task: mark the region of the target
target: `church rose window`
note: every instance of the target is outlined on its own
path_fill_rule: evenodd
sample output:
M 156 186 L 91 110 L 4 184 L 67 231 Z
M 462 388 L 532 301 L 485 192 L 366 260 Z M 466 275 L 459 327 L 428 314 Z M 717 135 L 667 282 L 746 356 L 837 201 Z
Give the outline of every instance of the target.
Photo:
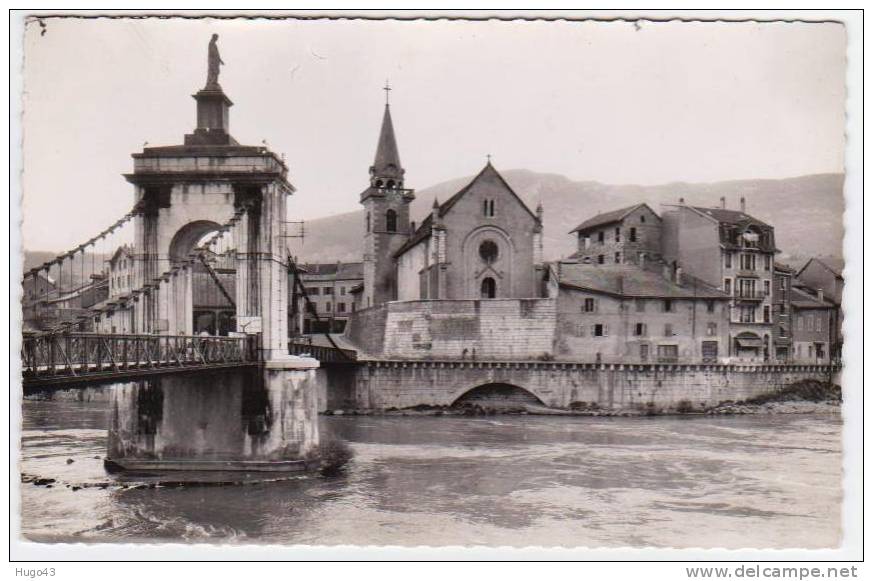
M 483 261 L 489 264 L 493 263 L 498 259 L 499 252 L 497 244 L 491 240 L 484 240 L 479 247 L 479 254 Z

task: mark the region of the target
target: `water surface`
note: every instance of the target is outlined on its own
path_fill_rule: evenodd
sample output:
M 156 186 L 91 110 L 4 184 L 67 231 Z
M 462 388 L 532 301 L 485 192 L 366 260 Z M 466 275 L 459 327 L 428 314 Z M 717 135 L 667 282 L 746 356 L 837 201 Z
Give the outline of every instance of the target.
M 308 476 L 241 486 L 196 486 L 137 488 L 105 473 L 106 415 L 104 403 L 26 401 L 23 406 L 22 474 L 58 480 L 49 488 L 22 482 L 22 531 L 28 539 L 51 542 L 174 541 L 336 545 L 469 545 L 631 547 L 819 548 L 839 546 L 841 501 L 841 421 L 837 415 L 617 418 L 522 416 L 456 417 L 391 417 L 349 416 L 321 418 L 322 428 L 349 441 L 356 457 L 342 476 L 331 478 Z

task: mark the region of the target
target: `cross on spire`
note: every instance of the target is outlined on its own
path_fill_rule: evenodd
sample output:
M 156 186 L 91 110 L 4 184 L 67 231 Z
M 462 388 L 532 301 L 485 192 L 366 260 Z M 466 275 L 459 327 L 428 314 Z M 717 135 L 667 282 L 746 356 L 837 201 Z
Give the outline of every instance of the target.
M 392 89 L 388 80 L 386 78 L 386 83 L 385 87 L 383 87 L 384 92 L 385 90 L 386 105 L 388 105 L 390 100 L 389 97 L 389 92 L 394 89 Z
M 486 154 L 487 162 L 489 164 L 491 163 L 491 159 L 492 157 L 490 153 L 488 154 Z

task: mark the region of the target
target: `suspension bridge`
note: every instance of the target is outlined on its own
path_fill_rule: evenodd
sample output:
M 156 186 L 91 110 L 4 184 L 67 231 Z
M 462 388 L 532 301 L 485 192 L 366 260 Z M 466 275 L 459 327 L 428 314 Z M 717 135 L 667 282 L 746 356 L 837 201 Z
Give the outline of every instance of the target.
M 215 63 L 206 86 L 196 93 L 196 128 L 178 145 L 147 147 L 133 155 L 133 171 L 123 176 L 134 187 L 134 202 L 130 211 L 80 245 L 24 272 L 22 382 L 25 394 L 39 390 L 112 384 L 112 416 L 109 434 L 109 460 L 122 468 L 169 466 L 191 469 L 298 469 L 317 454 L 315 371 L 319 364 L 311 352 L 288 348 L 288 253 L 286 245 L 286 199 L 294 193 L 284 160 L 266 147 L 241 145 L 229 134 L 229 109 L 233 104 L 218 83 Z M 341 356 L 321 348 L 318 353 L 326 358 Z

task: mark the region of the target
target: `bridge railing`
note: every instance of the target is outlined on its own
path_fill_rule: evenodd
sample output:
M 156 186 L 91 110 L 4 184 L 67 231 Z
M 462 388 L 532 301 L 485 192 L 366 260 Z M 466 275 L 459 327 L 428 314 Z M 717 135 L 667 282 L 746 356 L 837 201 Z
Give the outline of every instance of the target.
M 60 376 L 76 376 L 107 372 L 123 372 L 140 369 L 154 369 L 172 367 L 190 367 L 249 363 L 258 360 L 254 342 L 248 337 L 157 335 L 133 335 L 78 333 L 24 333 L 22 351 L 23 371 L 25 378 Z
M 299 355 L 312 357 L 321 362 L 340 363 L 354 363 L 357 359 L 357 352 L 352 350 L 342 349 L 337 349 L 328 346 L 314 345 L 310 342 L 304 341 L 292 341 L 289 342 L 289 353 L 293 355 Z

